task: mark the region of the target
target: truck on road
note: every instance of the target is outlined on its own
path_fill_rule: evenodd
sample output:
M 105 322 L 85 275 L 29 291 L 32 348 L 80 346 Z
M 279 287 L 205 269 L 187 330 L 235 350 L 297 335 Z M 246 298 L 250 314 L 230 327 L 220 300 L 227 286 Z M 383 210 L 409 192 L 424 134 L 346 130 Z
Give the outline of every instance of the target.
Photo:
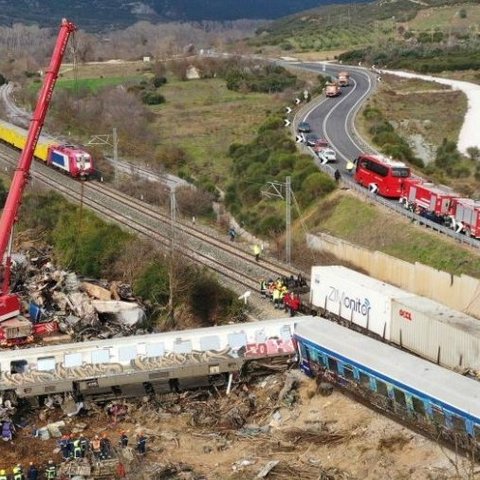
M 341 94 L 341 90 L 337 82 L 330 82 L 326 84 L 326 85 L 325 91 L 326 97 L 336 97 L 340 95 Z
M 341 87 L 345 87 L 349 86 L 350 82 L 349 81 L 350 76 L 348 72 L 346 71 L 342 71 L 337 74 L 338 81 L 338 85 Z

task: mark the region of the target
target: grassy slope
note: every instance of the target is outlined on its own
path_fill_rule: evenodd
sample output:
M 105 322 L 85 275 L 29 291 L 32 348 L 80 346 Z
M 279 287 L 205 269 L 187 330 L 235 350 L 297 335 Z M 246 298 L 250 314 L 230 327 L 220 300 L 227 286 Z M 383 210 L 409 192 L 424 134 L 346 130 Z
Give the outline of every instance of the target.
M 365 203 L 349 192 L 336 192 L 318 205 L 315 211 L 310 213 L 308 223 L 310 231 L 317 231 L 326 232 L 372 250 L 378 250 L 391 255 L 410 262 L 420 262 L 438 269 L 457 274 L 464 273 L 480 279 L 480 253 L 468 248 L 463 247 L 451 240 L 432 233 L 423 227 L 412 224 L 407 220 L 371 203 Z
M 274 22 L 263 31 L 252 43 L 259 45 L 277 45 L 281 47 L 290 44 L 295 50 L 314 51 L 340 49 L 353 49 L 371 45 L 377 45 L 394 38 L 400 39 L 397 30 L 399 26 L 417 31 L 427 31 L 439 30 L 447 34 L 451 31 L 466 31 L 477 28 L 480 17 L 480 6 L 476 1 L 432 0 L 417 2 L 400 0 L 392 2 L 379 1 L 366 4 L 353 4 L 349 6 L 330 6 L 306 11 Z M 460 18 L 459 12 L 463 8 L 467 13 L 467 18 Z
M 438 145 L 446 138 L 457 142 L 464 116 L 467 110 L 467 98 L 461 91 L 453 91 L 449 88 L 433 82 L 405 79 L 394 76 L 384 75 L 381 83 L 369 103 L 379 109 L 385 115 L 386 119 L 393 122 L 401 136 L 420 132 L 429 143 Z M 371 137 L 363 128 L 362 133 L 371 141 Z M 361 124 L 364 118 L 359 114 L 358 120 Z
M 186 150 L 190 157 L 188 168 L 195 175 L 209 175 L 221 186 L 225 184 L 229 176 L 230 160 L 227 155 L 228 147 L 235 142 L 245 143 L 252 139 L 256 130 L 265 118 L 266 112 L 280 107 L 283 103 L 278 96 L 256 93 L 244 94 L 228 90 L 222 79 L 208 79 L 210 80 L 172 81 L 161 88 L 161 93 L 166 97 L 166 103 L 152 109 L 158 116 L 155 129 L 159 132 L 160 143 L 177 145 Z

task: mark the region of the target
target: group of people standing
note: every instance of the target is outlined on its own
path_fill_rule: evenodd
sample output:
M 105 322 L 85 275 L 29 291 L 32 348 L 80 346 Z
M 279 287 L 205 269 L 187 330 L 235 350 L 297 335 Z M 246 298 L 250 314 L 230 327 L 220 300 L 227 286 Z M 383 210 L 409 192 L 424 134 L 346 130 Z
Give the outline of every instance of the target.
M 296 312 L 300 309 L 301 303 L 300 295 L 293 290 L 296 288 L 302 287 L 307 284 L 300 273 L 296 280 L 293 275 L 289 278 L 282 278 L 278 277 L 274 282 L 273 278 L 268 280 L 262 279 L 260 283 L 260 293 L 262 297 L 270 299 L 273 303 L 275 309 L 282 309 L 289 312 L 290 316 L 294 316 Z
M 39 480 L 40 478 L 48 480 L 52 480 L 57 478 L 57 468 L 53 461 L 54 460 L 49 460 L 47 465 L 42 469 L 39 468 L 31 461 L 28 469 L 25 473 L 22 466 L 23 465 L 19 464 L 12 468 L 12 472 L 10 476 L 5 469 L 0 469 L 0 480 Z M 43 470 L 43 475 L 44 476 L 40 477 L 41 470 Z

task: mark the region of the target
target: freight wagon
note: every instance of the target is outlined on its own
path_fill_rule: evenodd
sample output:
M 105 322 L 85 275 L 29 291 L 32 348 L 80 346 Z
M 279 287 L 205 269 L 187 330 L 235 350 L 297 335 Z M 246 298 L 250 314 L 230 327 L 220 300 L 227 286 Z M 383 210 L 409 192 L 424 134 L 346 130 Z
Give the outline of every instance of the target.
M 313 308 L 319 308 L 321 314 L 328 317 L 332 316 L 341 323 L 401 347 L 431 361 L 452 369 L 469 370 L 480 370 L 480 321 L 461 312 L 456 311 L 430 299 L 419 296 L 344 267 L 338 266 L 317 267 L 312 267 L 310 301 Z
M 90 176 L 94 173 L 94 167 L 93 160 L 90 154 L 81 148 L 72 145 L 64 144 L 59 144 L 57 140 L 47 136 L 41 135 L 35 149 L 34 156 L 48 165 L 61 170 L 65 173 L 75 178 L 86 178 Z M 27 136 L 27 131 L 22 128 L 0 120 L 0 141 L 1 141 L 20 150 L 24 148 Z

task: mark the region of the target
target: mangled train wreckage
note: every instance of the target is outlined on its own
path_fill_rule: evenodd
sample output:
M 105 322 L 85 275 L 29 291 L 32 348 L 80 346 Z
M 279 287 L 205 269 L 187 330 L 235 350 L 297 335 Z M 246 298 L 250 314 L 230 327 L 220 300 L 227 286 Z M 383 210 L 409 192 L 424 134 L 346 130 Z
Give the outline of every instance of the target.
M 292 339 L 294 326 L 300 319 L 280 319 L 265 321 L 137 336 L 8 351 L 3 351 L 0 360 L 0 392 L 4 398 L 40 399 L 44 396 L 70 392 L 76 398 L 96 400 L 107 400 L 118 397 L 132 397 L 152 393 L 163 393 L 201 386 L 225 384 L 231 374 L 239 373 L 247 364 L 256 359 L 268 360 L 276 357 L 294 355 L 295 349 Z

